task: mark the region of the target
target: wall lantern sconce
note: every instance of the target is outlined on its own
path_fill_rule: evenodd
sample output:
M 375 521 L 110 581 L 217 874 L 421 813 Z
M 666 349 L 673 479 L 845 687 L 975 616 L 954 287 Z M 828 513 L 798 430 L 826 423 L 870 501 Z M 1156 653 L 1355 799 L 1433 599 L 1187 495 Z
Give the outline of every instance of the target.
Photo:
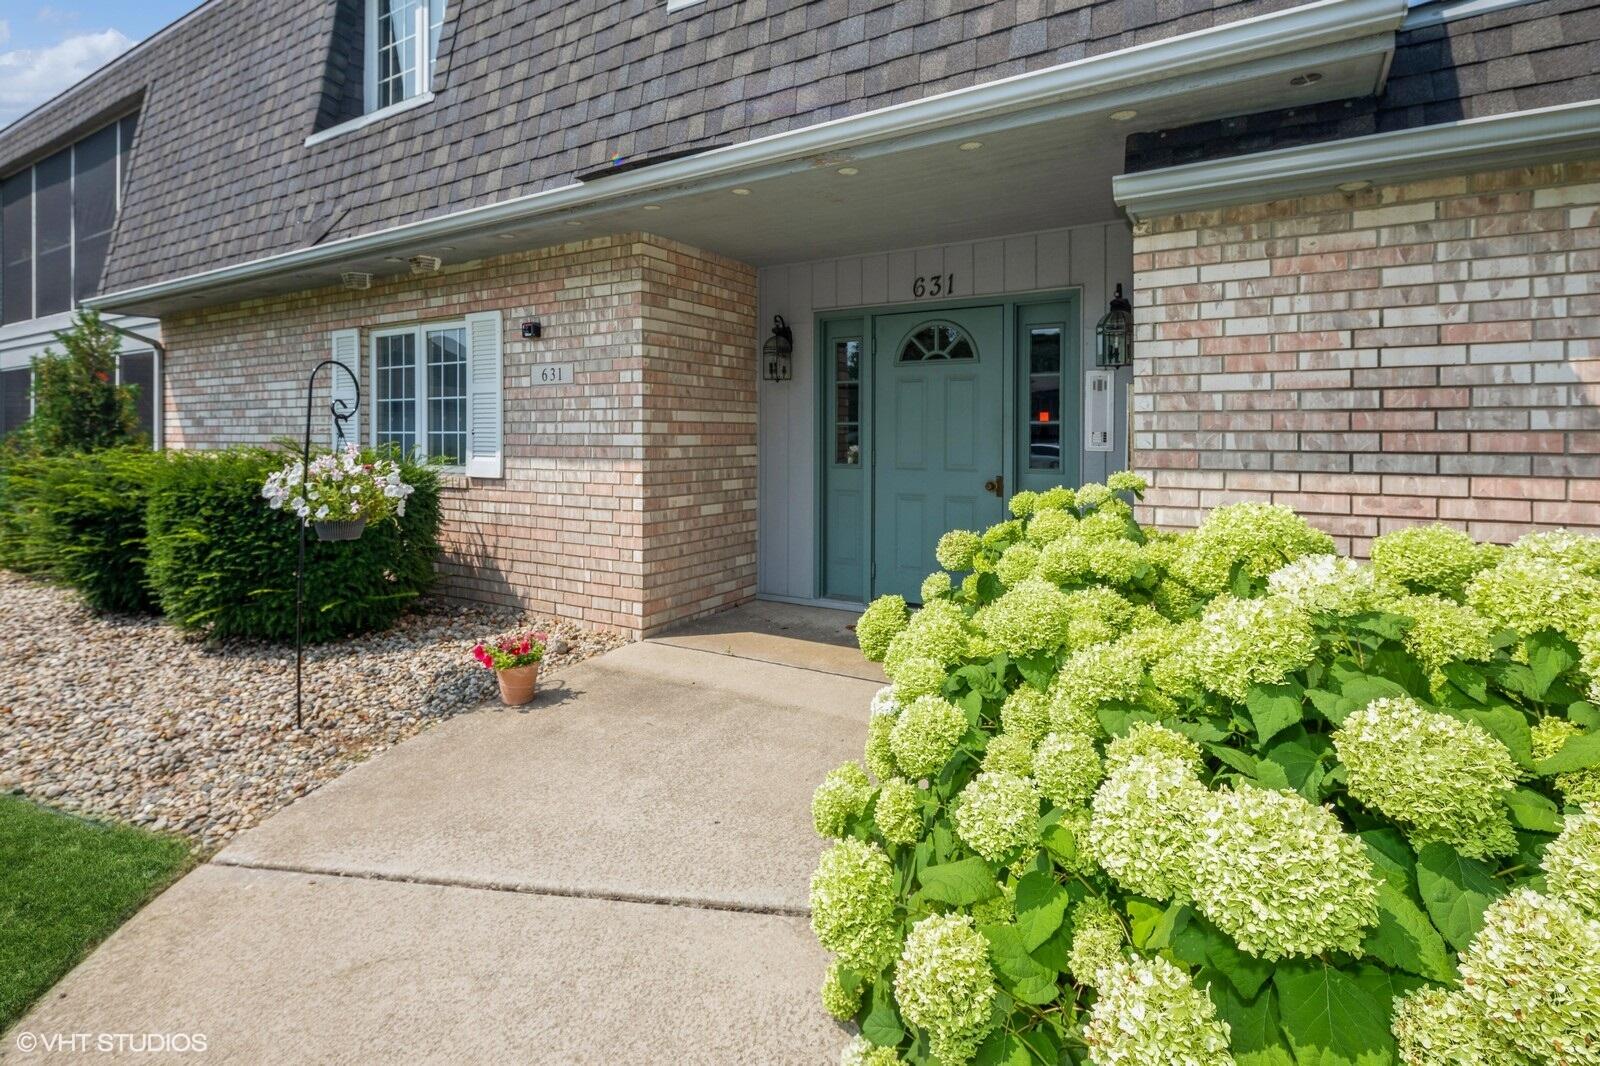
M 1132 353 L 1132 329 L 1133 323 L 1131 302 L 1124 298 L 1122 286 L 1118 284 L 1108 310 L 1096 325 L 1096 366 L 1106 368 L 1124 367 L 1130 365 Z
M 793 335 L 782 316 L 774 316 L 774 324 L 771 335 L 763 345 L 763 375 L 766 380 L 777 382 L 790 380 L 792 376 L 792 367 Z

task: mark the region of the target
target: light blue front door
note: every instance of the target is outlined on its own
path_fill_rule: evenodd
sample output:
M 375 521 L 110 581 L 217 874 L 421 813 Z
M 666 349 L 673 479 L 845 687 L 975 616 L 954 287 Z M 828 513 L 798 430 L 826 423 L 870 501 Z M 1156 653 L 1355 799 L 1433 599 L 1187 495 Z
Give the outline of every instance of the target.
M 1003 518 L 1004 421 L 1004 308 L 991 306 L 885 315 L 873 318 L 875 396 L 874 400 L 872 594 L 897 593 L 917 602 L 922 579 L 937 567 L 933 550 L 941 534 L 956 527 L 980 531 Z

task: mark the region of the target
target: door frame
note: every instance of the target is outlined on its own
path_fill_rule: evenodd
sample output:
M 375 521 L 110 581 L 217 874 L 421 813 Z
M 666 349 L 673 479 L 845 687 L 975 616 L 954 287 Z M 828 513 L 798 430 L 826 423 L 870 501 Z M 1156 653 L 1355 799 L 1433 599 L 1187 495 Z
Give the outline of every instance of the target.
M 852 308 L 833 308 L 813 313 L 813 364 L 817 369 L 813 410 L 816 445 L 813 524 L 815 532 L 813 596 L 820 600 L 826 597 L 827 533 L 827 472 L 833 464 L 833 442 L 828 435 L 832 369 L 827 350 L 828 323 L 860 319 L 863 349 L 859 391 L 861 467 L 863 491 L 862 544 L 864 604 L 876 595 L 873 573 L 876 443 L 872 412 L 876 410 L 876 317 L 914 313 L 938 314 L 973 307 L 1002 307 L 1002 388 L 1001 435 L 1006 444 L 1002 451 L 1002 475 L 1007 487 L 1001 505 L 1018 490 L 1020 388 L 1017 364 L 1020 308 L 1056 302 L 1068 302 L 1077 383 L 1071 394 L 1077 397 L 1071 465 L 1066 460 L 1068 449 L 1064 434 L 1062 478 L 1081 464 L 1081 397 L 1083 365 L 1082 309 L 1083 285 L 1055 289 Z

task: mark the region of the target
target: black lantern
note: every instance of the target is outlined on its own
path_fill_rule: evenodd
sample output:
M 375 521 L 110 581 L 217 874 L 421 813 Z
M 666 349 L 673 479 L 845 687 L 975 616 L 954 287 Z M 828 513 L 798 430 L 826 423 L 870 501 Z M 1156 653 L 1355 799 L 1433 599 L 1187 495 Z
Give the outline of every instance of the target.
M 764 344 L 763 349 L 764 376 L 766 380 L 777 382 L 790 380 L 792 373 L 791 359 L 793 348 L 793 335 L 782 316 L 774 316 L 774 324 L 771 335 Z
M 1132 346 L 1132 306 L 1123 294 L 1122 286 L 1118 284 L 1108 310 L 1096 325 L 1096 365 L 1103 368 L 1122 367 L 1131 364 Z

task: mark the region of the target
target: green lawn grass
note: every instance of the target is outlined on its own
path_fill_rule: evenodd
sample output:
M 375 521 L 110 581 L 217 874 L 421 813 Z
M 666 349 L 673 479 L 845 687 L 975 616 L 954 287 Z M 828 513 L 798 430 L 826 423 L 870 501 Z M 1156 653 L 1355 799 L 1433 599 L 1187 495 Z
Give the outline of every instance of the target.
M 189 866 L 191 859 L 188 843 L 178 838 L 62 814 L 10 795 L 0 795 L 0 1031 L 5 1029 L 91 949 Z

